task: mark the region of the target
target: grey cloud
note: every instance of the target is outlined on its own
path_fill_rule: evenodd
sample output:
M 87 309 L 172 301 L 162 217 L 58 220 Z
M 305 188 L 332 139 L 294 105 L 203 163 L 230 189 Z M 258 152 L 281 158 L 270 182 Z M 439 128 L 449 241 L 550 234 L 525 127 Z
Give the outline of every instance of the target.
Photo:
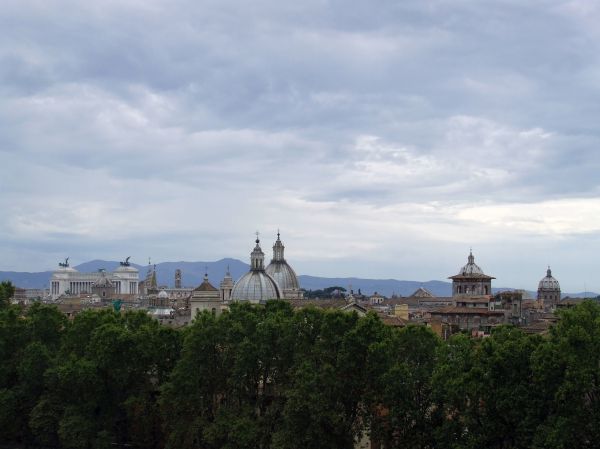
M 0 203 L 12 212 L 14 220 L 0 219 L 0 228 L 15 235 L 0 244 L 15 254 L 18 245 L 54 256 L 57 250 L 48 240 L 88 255 L 102 241 L 100 228 L 134 223 L 124 236 L 110 237 L 103 250 L 112 251 L 136 235 L 143 241 L 130 244 L 140 249 L 156 240 L 164 257 L 181 251 L 194 258 L 189 239 L 216 256 L 247 255 L 238 245 L 250 229 L 288 224 L 291 235 L 300 235 L 308 213 L 323 224 L 321 232 L 346 234 L 335 227 L 335 215 L 355 233 L 378 226 L 371 214 L 411 222 L 403 214 L 415 214 L 415 222 L 427 220 L 433 228 L 415 227 L 393 235 L 424 242 L 428 232 L 441 242 L 433 226 L 451 227 L 455 240 L 469 240 L 452 213 L 474 204 L 538 203 L 559 198 L 597 198 L 598 192 L 599 45 L 598 9 L 578 1 L 420 1 L 342 2 L 338 0 L 295 2 L 186 1 L 40 2 L 6 1 L 0 13 L 0 139 L 2 193 Z M 70 215 L 62 238 L 53 227 L 42 227 L 38 237 L 23 223 L 58 220 L 69 202 L 105 212 L 99 220 Z M 374 240 L 355 250 L 377 260 L 381 242 Z M 208 244 L 199 236 L 216 232 L 223 245 Z M 210 206 L 216 225 L 197 211 Z M 481 228 L 491 249 L 495 230 Z M 375 265 L 393 276 L 392 268 Z M 338 265 L 350 268 L 352 258 Z M 389 251 L 381 259 L 396 257 Z

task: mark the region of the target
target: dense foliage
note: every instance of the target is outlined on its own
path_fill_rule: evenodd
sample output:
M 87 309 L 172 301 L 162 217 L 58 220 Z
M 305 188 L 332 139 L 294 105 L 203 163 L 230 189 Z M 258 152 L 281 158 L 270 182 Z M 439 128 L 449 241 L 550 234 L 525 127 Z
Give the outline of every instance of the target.
M 366 429 L 386 448 L 596 448 L 600 435 L 600 307 L 591 301 L 564 312 L 548 337 L 529 336 L 512 327 L 500 327 L 491 337 L 477 340 L 459 334 L 444 343 L 426 327 L 389 328 L 371 313 L 362 319 L 353 314 L 309 308 L 294 312 L 286 302 L 273 301 L 262 307 L 234 303 L 230 312 L 217 317 L 205 311 L 192 326 L 180 331 L 161 326 L 142 312 L 85 311 L 70 322 L 54 307 L 37 304 L 25 311 L 13 306 L 0 307 L 0 445 L 75 448 L 106 448 L 110 447 L 232 449 L 350 448 Z
M 6 307 L 9 303 L 10 298 L 14 295 L 15 289 L 14 285 L 9 281 L 2 281 L 0 284 L 0 307 Z

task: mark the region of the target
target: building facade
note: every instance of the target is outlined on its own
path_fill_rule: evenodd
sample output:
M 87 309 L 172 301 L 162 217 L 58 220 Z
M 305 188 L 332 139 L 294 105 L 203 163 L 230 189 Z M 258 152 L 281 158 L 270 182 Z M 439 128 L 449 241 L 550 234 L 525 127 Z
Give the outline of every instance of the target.
M 136 296 L 138 294 L 139 272 L 135 267 L 131 266 L 128 260 L 121 262 L 119 267 L 113 272 L 101 272 L 103 271 L 89 273 L 79 272 L 74 268 L 69 266 L 68 259 L 64 263 L 59 264 L 60 268 L 52 273 L 50 281 L 50 293 L 51 299 L 55 300 L 63 295 L 70 295 L 91 294 L 95 284 L 105 278 L 112 284 L 113 294 L 128 297 Z
M 194 319 L 198 313 L 207 310 L 217 314 L 220 314 L 226 307 L 225 303 L 221 300 L 221 292 L 210 283 L 207 274 L 205 274 L 203 281 L 198 287 L 193 290 L 190 301 L 191 318 Z
M 460 272 L 456 275 L 448 277 L 452 280 L 453 296 L 460 296 L 464 295 L 468 296 L 491 295 L 492 293 L 491 282 L 495 277 L 486 275 L 483 271 L 474 261 L 474 257 L 471 251 L 468 257 L 468 263 L 461 268 Z

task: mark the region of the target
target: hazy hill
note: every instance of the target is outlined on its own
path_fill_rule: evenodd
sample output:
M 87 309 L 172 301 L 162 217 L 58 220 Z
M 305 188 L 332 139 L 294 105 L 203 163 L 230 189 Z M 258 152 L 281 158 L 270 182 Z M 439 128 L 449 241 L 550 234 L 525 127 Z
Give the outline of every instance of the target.
M 52 274 L 52 271 L 38 272 L 31 273 L 27 272 L 0 271 L 0 281 L 10 280 L 15 285 L 22 288 L 49 288 L 49 280 Z
M 451 296 L 451 282 L 433 280 L 424 282 L 389 279 L 365 279 L 353 277 L 343 278 L 330 278 L 305 275 L 299 275 L 300 287 L 310 290 L 321 289 L 332 286 L 338 286 L 356 291 L 360 289 L 363 294 L 369 295 L 377 292 L 385 296 L 390 296 L 395 293 L 404 296 L 408 296 L 421 286 L 438 296 Z M 227 258 L 212 262 L 165 262 L 156 264 L 158 285 L 174 286 L 174 274 L 176 269 L 182 269 L 182 286 L 194 287 L 200 284 L 207 269 L 210 282 L 217 287 L 225 275 L 228 265 L 234 281 L 240 278 L 249 269 L 249 265 L 237 259 Z M 28 288 L 48 288 L 51 271 L 33 273 L 21 272 L 0 272 L 0 281 L 9 280 L 19 287 Z M 82 272 L 95 272 L 102 268 L 113 272 L 119 265 L 118 261 L 93 260 L 73 267 Z M 564 296 L 579 297 L 595 297 L 598 293 L 589 292 L 585 293 L 563 293 Z M 148 270 L 148 265 L 140 265 L 132 263 L 140 272 L 140 279 L 144 279 Z M 506 288 L 494 288 L 493 291 L 506 290 Z M 535 292 L 528 292 L 534 296 Z
M 352 289 L 356 294 L 360 288 L 361 293 L 370 295 L 377 292 L 385 296 L 390 296 L 395 293 L 399 295 L 406 296 L 411 294 L 420 287 L 426 288 L 437 296 L 451 296 L 451 285 L 449 282 L 437 281 L 417 282 L 419 281 L 404 281 L 392 279 L 363 279 L 354 277 L 348 278 L 327 278 L 304 275 L 300 275 L 299 280 L 302 287 L 308 290 L 314 290 L 332 286 L 339 286 L 348 290 Z

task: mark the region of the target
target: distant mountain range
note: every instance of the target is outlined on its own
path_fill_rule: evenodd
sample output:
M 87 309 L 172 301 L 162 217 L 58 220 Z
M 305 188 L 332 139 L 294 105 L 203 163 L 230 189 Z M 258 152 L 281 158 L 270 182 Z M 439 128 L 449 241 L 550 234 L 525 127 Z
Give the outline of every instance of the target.
M 345 278 L 330 278 L 305 275 L 299 275 L 299 280 L 301 287 L 307 290 L 315 290 L 333 286 L 339 286 L 348 290 L 352 289 L 356 294 L 359 290 L 364 294 L 369 295 L 377 292 L 385 296 L 397 295 L 408 296 L 420 287 L 424 287 L 437 296 L 451 296 L 451 282 L 433 280 L 424 282 L 389 279 L 365 279 L 353 277 Z M 227 258 L 212 262 L 165 262 L 156 264 L 157 279 L 158 285 L 173 287 L 175 270 L 179 268 L 182 272 L 182 285 L 189 287 L 194 287 L 200 285 L 206 271 L 212 284 L 218 287 L 228 268 L 234 280 L 238 279 L 249 270 L 249 265 L 237 259 Z M 34 273 L 22 272 L 0 271 L 0 281 L 9 280 L 16 286 L 24 288 L 48 288 L 52 271 L 38 272 Z M 119 262 L 113 261 L 93 260 L 73 267 L 81 272 L 95 272 L 101 269 L 112 271 L 119 267 Z M 593 292 L 563 293 L 563 295 L 573 297 L 594 297 L 599 294 Z M 149 267 L 131 263 L 140 271 L 140 280 L 145 278 Z M 493 288 L 494 293 L 508 288 Z M 535 297 L 535 292 L 529 291 L 530 296 Z

